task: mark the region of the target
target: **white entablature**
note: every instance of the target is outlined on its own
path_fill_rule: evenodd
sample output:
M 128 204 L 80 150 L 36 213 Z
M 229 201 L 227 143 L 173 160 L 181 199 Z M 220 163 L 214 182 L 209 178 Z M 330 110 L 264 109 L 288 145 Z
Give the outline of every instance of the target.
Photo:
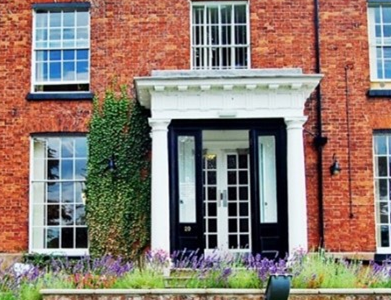
M 185 119 L 236 118 L 279 118 L 303 116 L 304 103 L 318 84 L 322 76 L 317 74 L 306 75 L 302 73 L 301 69 L 261 69 L 257 70 L 235 70 L 213 71 L 154 71 L 151 77 L 135 77 L 135 83 L 138 99 L 144 107 L 151 109 L 152 118 Z

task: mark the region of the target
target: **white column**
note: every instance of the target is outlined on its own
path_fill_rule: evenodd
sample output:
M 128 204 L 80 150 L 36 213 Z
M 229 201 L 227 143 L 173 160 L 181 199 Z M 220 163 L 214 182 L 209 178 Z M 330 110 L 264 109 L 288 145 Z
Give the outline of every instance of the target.
M 288 214 L 289 252 L 291 253 L 296 249 L 300 248 L 306 251 L 308 250 L 307 219 L 306 186 L 304 152 L 303 129 L 303 125 L 306 121 L 308 117 L 299 117 L 295 118 L 285 118 L 285 122 L 287 126 L 287 173 L 288 185 Z
M 152 144 L 152 162 L 151 185 L 151 246 L 152 250 L 164 250 L 170 253 L 170 233 L 169 190 L 169 175 L 168 152 L 168 126 L 171 120 L 165 119 L 156 119 L 150 118 L 149 123 L 152 128 L 151 132 Z

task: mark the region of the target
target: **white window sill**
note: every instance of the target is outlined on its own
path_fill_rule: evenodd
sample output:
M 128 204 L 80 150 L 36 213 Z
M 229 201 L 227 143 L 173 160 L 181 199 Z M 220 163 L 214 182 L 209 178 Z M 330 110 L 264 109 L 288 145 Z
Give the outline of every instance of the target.
M 89 254 L 89 250 L 87 249 L 32 249 L 29 253 L 28 255 L 33 255 L 37 254 L 41 255 L 58 256 L 88 256 Z

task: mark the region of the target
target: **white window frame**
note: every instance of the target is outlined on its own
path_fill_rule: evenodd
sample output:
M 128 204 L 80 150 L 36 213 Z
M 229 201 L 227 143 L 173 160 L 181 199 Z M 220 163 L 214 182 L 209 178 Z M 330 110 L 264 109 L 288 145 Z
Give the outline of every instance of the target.
M 250 40 L 251 42 L 250 31 L 250 22 L 249 1 L 221 1 L 215 2 L 207 1 L 197 2 L 191 2 L 190 19 L 190 68 L 193 70 L 223 70 L 246 69 L 251 69 L 251 47 Z M 246 39 L 247 37 L 246 45 L 239 45 L 247 48 L 247 66 L 239 68 L 232 67 L 234 64 L 232 56 L 231 59 L 231 67 L 224 67 L 220 66 L 213 67 L 211 61 L 211 54 L 208 64 L 201 67 L 194 67 L 194 48 L 196 48 L 193 42 L 194 37 L 193 34 L 193 13 L 194 7 L 200 6 L 209 7 L 220 7 L 226 5 L 246 5 Z M 231 53 L 235 53 L 234 49 L 238 46 L 234 44 L 230 46 L 221 45 L 220 43 L 220 48 L 231 48 Z M 221 28 L 222 24 L 218 22 L 219 30 L 219 39 L 221 42 Z M 235 41 L 234 30 L 231 30 L 231 41 Z M 235 24 L 234 22 L 234 18 L 232 15 L 231 24 L 231 28 L 233 28 Z M 208 47 L 212 48 L 205 43 L 203 47 Z M 207 24 L 206 26 L 204 22 L 204 30 L 206 30 Z M 204 33 L 204 40 L 208 36 Z
M 371 82 L 391 82 L 391 78 L 378 78 L 377 57 L 377 48 L 391 47 L 391 43 L 385 45 L 383 39 L 380 44 L 377 44 L 375 27 L 376 23 L 375 18 L 375 8 L 384 7 L 391 7 L 391 2 L 386 2 L 382 3 L 381 1 L 374 3 L 370 3 L 368 7 L 368 37 L 369 47 L 370 69 L 370 78 Z M 382 19 L 380 24 L 381 26 L 384 25 Z M 382 58 L 382 62 L 384 66 L 384 64 L 384 60 Z M 385 23 L 388 24 L 390 23 Z
M 37 179 L 34 178 L 35 171 L 34 152 L 34 139 L 45 138 L 57 138 L 61 139 L 66 138 L 86 138 L 86 135 L 79 134 L 69 135 L 35 135 L 30 137 L 30 160 L 29 205 L 29 253 L 33 253 L 53 255 L 80 256 L 89 255 L 89 248 L 44 248 L 46 247 L 38 248 L 34 248 L 34 202 L 34 192 L 33 183 L 40 183 L 55 182 L 59 183 L 66 182 L 79 182 L 84 185 L 85 180 L 77 179 L 73 178 L 72 180 L 67 179 L 65 180 L 57 179 L 59 180 Z M 87 225 L 79 225 L 73 224 L 71 228 L 87 228 Z M 42 160 L 46 163 L 43 167 L 43 172 L 45 172 L 45 166 L 48 160 L 47 161 L 46 152 Z M 43 224 L 35 227 L 44 229 L 50 226 L 47 225 Z M 85 196 L 82 190 L 82 202 L 85 206 Z M 64 225 L 60 224 L 55 226 L 58 227 L 60 232 Z M 74 153 L 72 162 L 75 162 L 76 157 Z M 46 205 L 42 200 L 42 208 Z M 41 216 L 45 219 L 45 213 Z M 74 201 L 70 204 L 76 204 Z M 76 238 L 74 235 L 74 242 Z M 88 160 L 88 157 L 84 158 Z M 61 202 L 59 204 L 61 207 Z M 87 242 L 88 244 L 88 237 Z
M 45 11 L 49 14 L 53 12 L 61 12 L 61 17 L 64 11 L 67 12 L 74 12 L 83 11 L 88 13 L 88 38 L 87 45 L 83 47 L 64 47 L 65 46 L 49 48 L 51 47 L 43 48 L 36 47 L 36 21 L 37 9 L 33 9 L 32 39 L 32 53 L 31 82 L 31 93 L 47 93 L 45 94 L 54 93 L 90 93 L 91 62 L 91 25 L 90 8 L 79 8 L 70 6 L 66 8 L 46 8 L 38 9 Z M 88 78 L 84 80 L 64 80 L 63 75 L 63 71 L 60 77 L 60 80 L 52 81 L 49 80 L 45 81 L 40 81 L 36 80 L 36 51 L 40 50 L 61 50 L 88 50 Z M 84 84 L 88 85 L 88 90 L 82 91 L 70 91 L 66 90 L 52 91 L 36 91 L 35 88 L 40 85 L 47 86 L 52 86 L 56 85 L 58 86 L 77 85 L 79 84 Z M 47 27 L 48 31 L 48 37 L 49 33 L 50 26 L 49 23 Z M 62 44 L 63 40 L 61 36 L 60 43 Z M 63 29 L 62 21 L 60 29 Z M 75 76 L 77 76 L 77 72 L 75 68 Z M 63 61 L 61 58 L 61 65 Z M 49 42 L 49 36 L 48 38 L 48 44 Z M 75 63 L 77 61 L 75 57 Z M 48 77 L 49 75 L 49 69 L 48 71 Z M 48 64 L 50 61 L 48 59 Z
M 377 253 L 381 254 L 390 253 L 391 249 L 391 195 L 390 191 L 391 177 L 390 162 L 391 164 L 391 131 L 389 132 L 378 132 L 373 134 L 373 159 L 374 193 L 374 210 L 375 222 L 376 244 Z M 376 137 L 386 137 L 386 154 L 376 154 Z M 381 232 L 381 226 L 388 226 L 389 230 L 389 246 L 387 247 L 382 246 L 380 238 Z M 379 176 L 377 171 L 378 167 L 378 161 L 379 157 L 384 159 L 385 157 L 387 160 L 387 176 Z M 380 196 L 379 180 L 386 180 L 387 184 L 387 194 L 386 199 L 380 199 L 379 194 Z M 381 204 L 388 205 L 388 211 L 385 213 L 388 217 L 388 223 L 381 222 L 381 218 L 380 214 L 381 208 Z

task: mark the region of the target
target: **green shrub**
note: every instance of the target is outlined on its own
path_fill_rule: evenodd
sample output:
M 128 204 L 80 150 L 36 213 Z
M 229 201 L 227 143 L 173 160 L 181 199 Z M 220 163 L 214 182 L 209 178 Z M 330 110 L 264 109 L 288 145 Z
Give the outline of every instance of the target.
M 88 138 L 89 153 L 87 177 L 87 193 L 86 214 L 90 243 L 89 248 L 91 255 L 96 257 L 110 254 L 128 259 L 136 259 L 145 249 L 149 245 L 150 217 L 150 165 L 148 158 L 150 147 L 149 129 L 146 113 L 137 102 L 129 98 L 124 88 L 118 96 L 112 91 L 107 92 L 102 104 L 99 99 L 95 99 L 92 118 L 90 122 Z M 115 170 L 109 170 L 108 164 L 110 158 L 115 164 Z

